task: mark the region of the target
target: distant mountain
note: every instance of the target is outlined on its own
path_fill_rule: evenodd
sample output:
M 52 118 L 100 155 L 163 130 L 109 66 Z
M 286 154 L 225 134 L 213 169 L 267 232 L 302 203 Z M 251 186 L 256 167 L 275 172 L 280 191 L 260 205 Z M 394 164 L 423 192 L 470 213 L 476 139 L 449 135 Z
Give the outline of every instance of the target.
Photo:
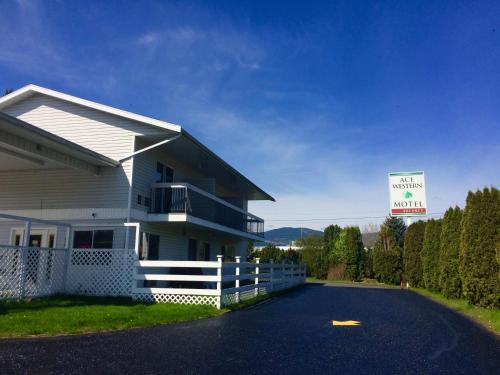
M 284 227 L 270 230 L 265 232 L 264 235 L 266 241 L 270 241 L 278 245 L 289 245 L 291 241 L 294 241 L 302 237 L 306 237 L 312 235 L 323 235 L 322 231 L 315 230 L 308 228 L 302 228 Z M 265 245 L 264 243 L 255 243 L 255 246 L 260 246 Z

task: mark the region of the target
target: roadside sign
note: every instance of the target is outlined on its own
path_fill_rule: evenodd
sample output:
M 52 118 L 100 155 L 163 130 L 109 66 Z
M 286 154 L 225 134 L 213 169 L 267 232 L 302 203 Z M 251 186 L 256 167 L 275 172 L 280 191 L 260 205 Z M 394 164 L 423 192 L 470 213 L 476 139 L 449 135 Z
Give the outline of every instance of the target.
M 399 172 L 389 173 L 390 212 L 390 216 L 423 216 L 427 215 L 427 211 L 425 187 L 424 171 L 418 171 L 416 172 Z

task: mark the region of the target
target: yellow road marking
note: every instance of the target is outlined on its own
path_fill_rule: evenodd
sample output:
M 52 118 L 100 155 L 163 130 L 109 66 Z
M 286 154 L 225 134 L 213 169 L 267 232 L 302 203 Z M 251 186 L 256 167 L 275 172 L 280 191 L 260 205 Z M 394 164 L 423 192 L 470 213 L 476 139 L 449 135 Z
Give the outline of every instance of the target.
M 359 321 L 351 320 L 343 321 L 339 321 L 333 320 L 332 323 L 333 326 L 357 326 L 361 325 L 361 322 Z

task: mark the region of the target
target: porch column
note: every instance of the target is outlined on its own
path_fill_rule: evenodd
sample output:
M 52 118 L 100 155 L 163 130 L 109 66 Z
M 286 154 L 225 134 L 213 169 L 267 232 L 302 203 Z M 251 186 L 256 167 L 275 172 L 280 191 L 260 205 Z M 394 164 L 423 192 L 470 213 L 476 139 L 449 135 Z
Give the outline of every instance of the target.
M 27 263 L 27 253 L 28 249 L 26 248 L 30 245 L 29 243 L 31 227 L 31 221 L 26 220 L 25 225 L 23 236 L 22 247 L 19 248 L 21 259 L 20 277 L 19 282 L 19 298 L 20 300 L 24 299 L 25 293 L 25 283 Z

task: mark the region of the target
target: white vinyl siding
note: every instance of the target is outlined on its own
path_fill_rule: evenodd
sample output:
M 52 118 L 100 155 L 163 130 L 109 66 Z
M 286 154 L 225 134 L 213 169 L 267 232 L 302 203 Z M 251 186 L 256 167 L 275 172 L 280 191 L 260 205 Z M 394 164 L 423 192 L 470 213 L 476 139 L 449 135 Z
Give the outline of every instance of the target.
M 101 174 L 94 176 L 78 170 L 64 169 L 57 169 L 38 171 L 8 171 L 0 173 L 0 209 L 61 208 L 112 207 L 127 207 L 132 163 L 129 159 L 117 168 L 101 168 Z M 116 160 L 123 158 L 132 152 L 135 135 L 168 133 L 155 127 L 143 124 L 40 94 L 35 94 L 3 109 L 4 112 L 54 134 Z
M 126 208 L 128 195 L 128 181 L 123 170 L 119 168 L 102 168 L 100 175 L 92 175 L 79 170 L 65 169 L 30 170 L 8 171 L 0 172 L 0 210 L 36 209 L 73 208 Z
M 118 160 L 132 152 L 133 136 L 140 135 L 166 133 L 166 131 L 96 110 L 43 95 L 39 94 L 29 97 L 4 109 L 3 112 L 85 147 L 113 159 Z
M 159 257 L 160 260 L 188 260 L 188 243 L 189 239 L 196 239 L 198 242 L 198 247 L 202 243 L 210 243 L 210 260 L 217 260 L 216 256 L 221 254 L 221 249 L 222 245 L 230 246 L 234 246 L 235 250 L 235 255 L 241 255 L 242 259 L 246 259 L 247 241 L 235 239 L 235 238 L 218 234 L 212 231 L 191 227 L 183 229 L 181 226 L 174 226 L 170 223 L 159 224 L 153 223 L 144 223 L 140 226 L 142 231 L 160 236 Z

